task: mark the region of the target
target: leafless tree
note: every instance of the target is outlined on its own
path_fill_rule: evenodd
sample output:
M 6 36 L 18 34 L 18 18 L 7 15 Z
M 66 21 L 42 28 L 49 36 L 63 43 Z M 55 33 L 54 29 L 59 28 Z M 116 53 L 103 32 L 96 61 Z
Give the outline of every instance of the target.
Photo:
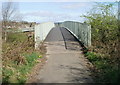
M 6 2 L 2 3 L 2 26 L 4 34 L 4 38 L 6 42 L 7 33 L 6 30 L 10 24 L 11 21 L 14 21 L 17 15 L 17 11 L 18 9 L 16 3 L 12 2 Z
M 11 20 L 14 16 L 17 9 L 16 8 L 13 2 L 6 2 L 2 4 L 2 14 L 3 26 L 7 27 L 5 26 L 7 26 L 7 22 L 10 22 Z

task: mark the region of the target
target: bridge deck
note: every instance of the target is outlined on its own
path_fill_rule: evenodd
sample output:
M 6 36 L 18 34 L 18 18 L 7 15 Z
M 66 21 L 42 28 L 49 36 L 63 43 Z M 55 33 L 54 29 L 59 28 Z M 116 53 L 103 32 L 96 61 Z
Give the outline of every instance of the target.
M 89 83 L 93 82 L 90 71 L 87 66 L 88 61 L 87 60 L 82 53 L 81 48 L 78 42 L 77 41 L 66 29 L 62 28 L 53 28 L 50 32 L 45 40 L 45 43 L 47 47 L 47 56 L 48 60 L 47 62 L 40 71 L 37 77 L 39 81 L 37 82 L 44 83 Z M 65 42 L 67 42 L 67 50 L 65 47 Z

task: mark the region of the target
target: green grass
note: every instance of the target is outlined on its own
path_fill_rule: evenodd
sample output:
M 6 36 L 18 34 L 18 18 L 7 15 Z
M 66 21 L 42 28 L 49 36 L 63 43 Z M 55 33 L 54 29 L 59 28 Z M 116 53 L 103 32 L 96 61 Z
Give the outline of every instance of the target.
M 92 73 L 95 74 L 99 77 L 95 78 L 95 82 L 98 83 L 102 83 L 100 82 L 107 83 L 114 83 L 118 84 L 119 82 L 119 78 L 120 70 L 118 69 L 118 65 L 117 67 L 114 63 L 111 63 L 112 60 L 110 60 L 107 58 L 101 58 L 100 55 L 93 52 L 88 52 L 84 55 L 86 55 L 90 62 L 92 62 L 92 63 L 98 71 L 97 73 Z
M 27 76 L 27 75 L 31 70 L 33 66 L 37 63 L 36 61 L 39 57 L 38 58 L 39 54 L 37 53 L 33 53 L 25 55 L 26 61 L 27 61 L 26 64 L 17 65 L 16 62 L 11 61 L 9 64 L 9 67 L 7 64 L 7 67 L 3 68 L 3 73 L 4 77 L 3 78 L 3 82 L 10 83 L 25 83 Z
M 16 42 L 22 42 L 26 40 L 27 40 L 27 35 L 24 33 L 19 32 L 15 33 L 8 33 L 7 38 L 7 42 L 13 42 L 11 43 Z

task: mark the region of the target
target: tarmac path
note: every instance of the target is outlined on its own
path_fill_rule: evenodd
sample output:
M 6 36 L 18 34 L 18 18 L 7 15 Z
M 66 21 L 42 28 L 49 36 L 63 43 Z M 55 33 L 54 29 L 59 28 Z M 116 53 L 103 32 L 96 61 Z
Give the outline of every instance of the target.
M 57 27 L 52 29 L 45 40 L 45 44 L 47 47 L 47 51 L 46 56 L 48 59 L 46 63 L 42 68 L 37 76 L 39 83 L 92 83 L 93 81 L 92 76 L 91 78 L 91 73 L 87 66 L 88 61 L 87 60 L 82 53 L 81 48 L 82 50 L 82 48 L 79 43 L 75 38 L 69 31 L 64 28 L 61 28 Z

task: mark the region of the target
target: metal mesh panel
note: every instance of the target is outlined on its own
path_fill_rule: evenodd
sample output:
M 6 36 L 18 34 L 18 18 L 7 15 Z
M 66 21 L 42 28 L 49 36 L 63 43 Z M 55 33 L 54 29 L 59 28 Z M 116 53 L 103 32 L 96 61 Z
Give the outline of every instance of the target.
M 59 27 L 66 27 L 67 28 L 75 34 L 82 43 L 86 46 L 91 46 L 91 26 L 85 23 L 82 23 L 70 21 L 65 21 L 67 22 L 63 22 L 60 26 L 59 24 Z

